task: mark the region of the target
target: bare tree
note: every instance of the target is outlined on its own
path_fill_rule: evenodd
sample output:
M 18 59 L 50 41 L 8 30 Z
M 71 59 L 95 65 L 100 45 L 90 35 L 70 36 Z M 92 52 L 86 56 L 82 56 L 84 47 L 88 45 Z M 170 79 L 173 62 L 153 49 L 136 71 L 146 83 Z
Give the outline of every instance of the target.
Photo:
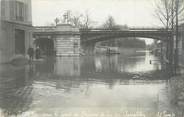
M 156 0 L 155 2 L 156 4 L 155 15 L 159 20 L 162 24 L 166 31 L 167 30 L 168 30 L 172 28 L 173 30 L 174 22 L 174 18 L 173 20 L 174 12 L 174 0 Z M 168 50 L 165 57 L 170 60 L 171 64 L 173 60 L 172 59 L 173 53 L 171 52 L 169 54 Z M 163 45 L 161 42 L 161 57 L 163 57 Z M 169 44 L 168 42 L 167 45 L 167 51 L 169 48 L 170 45 L 171 46 L 173 47 L 174 46 L 170 44 L 169 46 Z M 171 41 L 173 41 L 173 39 L 169 40 Z M 172 52 L 173 50 L 171 49 Z M 169 37 L 167 38 L 169 39 Z
M 103 23 L 103 28 L 108 29 L 113 29 L 116 25 L 114 18 L 112 16 L 108 16 L 108 17 L 104 24 Z
M 83 15 L 81 14 L 79 15 L 72 15 L 71 20 L 71 24 L 76 27 L 81 28 L 82 23 L 82 19 Z
M 175 42 L 176 44 L 174 52 L 175 52 L 174 55 L 175 71 L 176 73 L 176 69 L 178 65 L 178 34 L 178 26 L 180 23 L 180 22 L 184 20 L 184 0 L 160 0 L 156 2 L 156 8 L 155 13 L 157 17 L 161 22 L 167 31 L 168 30 L 172 30 L 173 34 L 173 38 L 170 39 L 170 50 L 169 58 L 171 63 L 173 63 L 173 57 L 172 59 L 173 54 L 173 50 L 174 46 L 173 44 L 174 38 L 175 35 Z M 169 45 L 167 45 L 167 49 L 169 46 Z
M 183 17 L 184 7 L 184 0 L 159 0 L 155 1 L 156 4 L 155 15 L 161 22 L 167 31 L 169 29 L 174 29 L 174 26 L 176 26 L 176 16 L 178 17 L 178 21 L 182 21 Z
M 89 12 L 87 11 L 86 10 L 85 14 L 84 14 L 82 19 L 84 19 L 82 21 L 81 28 L 86 29 L 88 29 L 92 27 L 93 22 L 90 18 Z

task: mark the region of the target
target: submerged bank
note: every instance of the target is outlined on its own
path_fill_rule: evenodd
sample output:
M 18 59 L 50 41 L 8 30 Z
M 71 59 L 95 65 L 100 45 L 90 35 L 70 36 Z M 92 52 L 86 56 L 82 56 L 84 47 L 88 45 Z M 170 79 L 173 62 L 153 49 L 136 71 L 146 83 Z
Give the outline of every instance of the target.
M 142 55 L 140 54 L 145 55 L 145 53 L 146 49 L 142 48 L 125 48 L 111 47 L 104 47 L 100 46 L 102 47 L 97 47 L 95 48 L 95 52 L 93 53 L 98 54 L 115 54 L 130 55 Z

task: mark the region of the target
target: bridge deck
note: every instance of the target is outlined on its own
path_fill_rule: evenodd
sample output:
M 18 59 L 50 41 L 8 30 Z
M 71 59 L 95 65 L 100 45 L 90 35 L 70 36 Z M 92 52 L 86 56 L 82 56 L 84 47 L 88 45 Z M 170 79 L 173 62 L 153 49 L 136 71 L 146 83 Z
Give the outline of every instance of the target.
M 103 38 L 108 37 L 112 38 L 123 37 L 136 37 L 151 38 L 156 39 L 163 40 L 170 36 L 172 36 L 172 31 L 167 31 L 163 29 L 158 28 L 132 28 L 124 30 L 116 29 L 101 29 L 97 28 L 93 29 L 81 29 L 77 31 L 73 29 L 77 29 L 72 27 L 72 31 L 66 28 L 58 28 L 55 26 L 47 26 L 45 27 L 35 27 L 34 34 L 35 35 L 55 35 L 59 34 L 62 35 L 67 34 L 67 35 L 71 34 L 72 35 L 74 34 L 81 35 L 81 39 L 84 40 L 84 39 L 89 40 L 100 38 L 102 37 Z

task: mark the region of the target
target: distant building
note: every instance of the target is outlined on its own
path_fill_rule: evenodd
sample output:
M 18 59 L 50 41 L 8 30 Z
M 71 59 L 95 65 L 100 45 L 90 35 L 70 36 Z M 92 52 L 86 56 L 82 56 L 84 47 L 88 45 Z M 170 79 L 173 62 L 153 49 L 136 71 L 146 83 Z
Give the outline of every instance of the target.
M 12 57 L 17 55 L 21 55 L 25 56 L 26 54 L 27 49 L 32 45 L 32 24 L 31 5 L 31 0 L 0 0 L 1 10 L 1 30 L 2 34 L 0 40 L 0 62 L 5 62 L 9 61 Z

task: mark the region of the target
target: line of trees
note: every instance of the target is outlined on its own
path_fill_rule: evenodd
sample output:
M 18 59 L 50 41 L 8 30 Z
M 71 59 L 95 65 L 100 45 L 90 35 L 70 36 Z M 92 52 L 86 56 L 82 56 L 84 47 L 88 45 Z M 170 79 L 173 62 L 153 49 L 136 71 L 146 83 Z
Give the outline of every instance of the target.
M 60 23 L 65 23 L 70 24 L 76 27 L 84 29 L 94 28 L 94 24 L 97 23 L 91 19 L 90 16 L 89 12 L 87 11 L 83 14 L 78 14 L 71 12 L 73 11 L 68 10 L 62 14 L 61 17 L 56 17 L 54 20 L 54 24 L 50 24 L 53 26 L 56 25 Z M 128 26 L 126 25 L 120 25 L 116 24 L 116 23 L 113 17 L 111 15 L 107 17 L 107 18 L 102 25 L 101 25 L 96 28 L 108 29 L 115 30 L 119 29 L 123 30 L 128 29 Z
M 170 53 L 167 53 L 167 57 L 170 61 L 172 64 L 174 60 L 175 69 L 175 73 L 178 66 L 179 61 L 178 58 L 179 54 L 178 53 L 178 47 L 179 37 L 178 39 L 179 31 L 179 24 L 184 22 L 184 0 L 158 0 L 154 2 L 156 3 L 155 15 L 163 25 L 163 26 L 165 29 L 166 30 L 171 30 L 173 34 L 173 37 L 171 38 L 168 37 L 168 38 L 170 42 L 167 46 L 167 49 L 170 49 Z M 175 44 L 175 45 L 173 44 L 174 42 Z M 174 59 L 173 57 L 174 55 Z
M 104 42 L 101 43 L 102 46 L 120 47 L 123 48 L 145 48 L 146 46 L 146 44 L 144 40 L 141 40 L 136 38 L 128 37 L 130 38 L 126 38 L 120 39 L 112 40 Z M 103 29 L 118 30 L 127 30 L 129 29 L 127 25 L 119 25 L 117 24 L 112 16 L 108 16 L 106 20 L 106 21 L 99 27 Z
M 177 23 L 181 21 L 184 21 L 184 13 L 183 15 L 184 7 L 184 0 L 155 0 L 155 14 L 154 14 L 159 20 L 162 23 L 166 30 L 175 29 L 176 29 Z M 60 17 L 56 17 L 54 20 L 56 26 L 59 23 L 68 23 L 80 28 L 88 28 L 93 27 L 94 22 L 95 23 L 90 17 L 90 15 L 88 11 L 84 12 L 86 13 L 77 14 L 72 12 L 73 11 L 68 10 L 62 14 L 61 15 Z M 111 29 L 116 28 L 118 27 L 113 17 L 112 16 L 108 16 L 105 22 L 100 26 L 99 26 L 100 28 Z
M 129 29 L 127 25 L 118 25 L 115 21 L 113 17 L 114 16 L 109 15 L 111 16 L 108 16 L 106 20 L 100 27 L 100 28 L 104 29 L 117 30 L 128 30 Z
M 184 7 L 184 0 L 156 0 L 155 3 L 156 4 L 155 13 L 156 18 L 160 19 L 159 20 L 168 31 L 168 29 L 172 29 L 176 28 L 177 24 L 177 22 L 179 22 L 184 21 L 184 13 L 183 15 Z

